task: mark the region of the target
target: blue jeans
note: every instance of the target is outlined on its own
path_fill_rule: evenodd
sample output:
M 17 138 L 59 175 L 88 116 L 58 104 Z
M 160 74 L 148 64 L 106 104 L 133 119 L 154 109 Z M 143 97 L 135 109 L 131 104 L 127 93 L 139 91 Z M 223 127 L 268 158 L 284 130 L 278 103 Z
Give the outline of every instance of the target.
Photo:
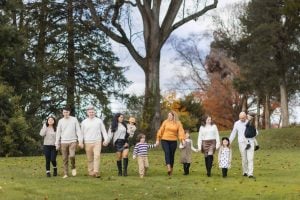
M 46 171 L 50 171 L 50 162 L 52 163 L 53 167 L 56 167 L 57 164 L 56 159 L 57 154 L 56 147 L 52 145 L 44 145 L 44 152 L 46 160 Z
M 177 141 L 171 141 L 165 140 L 161 140 L 162 147 L 164 151 L 165 155 L 165 161 L 168 166 L 168 163 L 171 167 L 172 168 L 173 168 L 174 162 L 175 153 L 177 146 Z

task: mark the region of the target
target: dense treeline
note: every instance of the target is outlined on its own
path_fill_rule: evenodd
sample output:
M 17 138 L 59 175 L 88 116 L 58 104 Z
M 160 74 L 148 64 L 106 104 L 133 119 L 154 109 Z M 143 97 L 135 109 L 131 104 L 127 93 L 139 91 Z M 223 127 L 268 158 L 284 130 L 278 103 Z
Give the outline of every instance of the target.
M 0 156 L 36 155 L 41 153 L 41 139 L 38 133 L 44 119 L 51 114 L 60 117 L 61 108 L 66 105 L 71 106 L 72 114 L 82 119 L 84 115 L 83 109 L 89 104 L 93 104 L 106 116 L 111 115 L 109 98 L 113 95 L 118 98 L 123 95 L 120 91 L 129 84 L 123 73 L 125 69 L 115 65 L 118 59 L 112 51 L 107 37 L 102 33 L 91 26 L 82 22 L 83 15 L 79 2 L 70 0 L 62 1 L 52 1 L 48 0 L 36 1 L 7 0 L 1 1 L 0 8 L 0 106 L 1 110 L 0 123 Z

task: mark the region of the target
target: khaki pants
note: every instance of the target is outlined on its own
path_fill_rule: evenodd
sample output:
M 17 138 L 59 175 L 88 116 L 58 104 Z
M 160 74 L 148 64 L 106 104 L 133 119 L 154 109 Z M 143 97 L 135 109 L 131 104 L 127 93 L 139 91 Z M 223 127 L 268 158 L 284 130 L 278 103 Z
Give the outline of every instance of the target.
M 98 141 L 94 143 L 86 143 L 85 145 L 85 149 L 87 157 L 88 163 L 88 171 L 89 175 L 93 175 L 95 173 L 99 173 L 100 159 L 101 148 L 102 144 L 101 141 Z
M 140 176 L 144 176 L 146 172 L 146 170 L 147 170 L 149 166 L 148 157 L 146 156 L 138 156 L 137 159 L 138 163 L 139 171 Z
M 73 142 L 71 143 L 62 143 L 61 146 L 61 151 L 63 159 L 64 171 L 64 175 L 68 175 L 68 161 L 70 157 L 71 165 L 71 169 L 75 169 L 75 154 L 77 143 L 78 142 Z
M 239 148 L 242 160 L 242 164 L 243 174 L 245 173 L 249 175 L 247 176 L 253 176 L 254 164 L 253 165 L 254 161 L 254 142 L 253 140 L 249 141 L 249 142 L 251 146 L 248 150 L 245 150 L 247 143 L 248 142 L 243 142 L 239 143 Z

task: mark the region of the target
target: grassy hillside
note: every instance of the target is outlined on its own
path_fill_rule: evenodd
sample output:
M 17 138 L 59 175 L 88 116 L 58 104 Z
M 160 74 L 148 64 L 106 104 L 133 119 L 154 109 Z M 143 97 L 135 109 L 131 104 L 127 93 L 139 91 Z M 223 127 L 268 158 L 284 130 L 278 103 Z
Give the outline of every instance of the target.
M 300 161 L 299 157 L 300 147 L 300 128 L 289 128 L 287 129 L 274 129 L 267 131 L 261 131 L 261 133 L 257 138 L 261 148 L 255 155 L 255 167 L 254 171 L 256 178 L 255 180 L 241 176 L 241 162 L 236 138 L 232 148 L 234 152 L 233 157 L 232 169 L 229 170 L 228 178 L 225 179 L 221 177 L 221 172 L 216 163 L 213 169 L 213 176 L 209 178 L 205 175 L 204 159 L 202 153 L 194 153 L 191 168 L 191 174 L 188 176 L 182 176 L 183 171 L 180 163 L 179 165 L 179 151 L 177 151 L 174 170 L 174 174 L 171 178 L 167 177 L 163 159 L 164 161 L 163 153 L 160 147 L 155 150 L 150 150 L 149 160 L 150 164 L 150 168 L 148 176 L 143 179 L 139 178 L 137 172 L 137 162 L 130 157 L 128 177 L 118 177 L 117 174 L 114 154 L 103 154 L 101 160 L 101 173 L 102 177 L 98 179 L 87 177 L 86 157 L 83 155 L 77 155 L 77 164 L 78 176 L 65 179 L 61 179 L 62 167 L 62 157 L 58 155 L 59 177 L 45 178 L 44 157 L 0 158 L 0 199 L 31 199 L 110 199 L 112 200 L 121 199 L 231 199 L 300 199 Z M 192 134 L 195 144 L 197 140 L 197 133 Z M 225 131 L 221 136 L 230 134 Z

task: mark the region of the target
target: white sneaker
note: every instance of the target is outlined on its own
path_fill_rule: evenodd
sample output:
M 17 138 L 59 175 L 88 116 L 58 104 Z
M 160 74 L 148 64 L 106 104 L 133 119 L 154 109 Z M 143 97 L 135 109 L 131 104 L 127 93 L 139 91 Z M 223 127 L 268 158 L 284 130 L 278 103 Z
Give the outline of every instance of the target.
M 72 176 L 76 176 L 77 174 L 77 173 L 76 169 L 72 169 Z
M 69 176 L 65 175 L 62 177 L 64 179 L 68 177 Z

